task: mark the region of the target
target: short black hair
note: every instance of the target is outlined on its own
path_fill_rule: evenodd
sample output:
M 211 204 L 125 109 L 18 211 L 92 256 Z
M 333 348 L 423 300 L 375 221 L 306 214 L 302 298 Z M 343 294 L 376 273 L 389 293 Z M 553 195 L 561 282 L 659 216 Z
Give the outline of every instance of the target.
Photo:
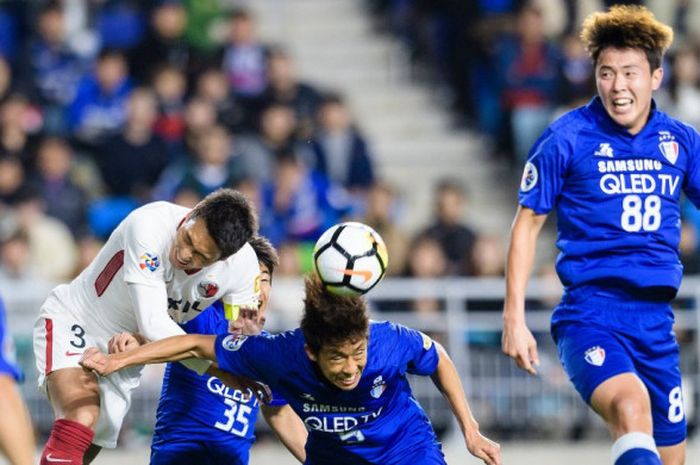
M 279 262 L 279 258 L 276 250 L 267 238 L 263 236 L 257 235 L 252 238 L 249 242 L 256 254 L 258 259 L 258 262 L 264 265 L 268 268 L 271 278 L 274 271 Z
M 306 344 L 314 354 L 318 354 L 323 346 L 340 344 L 346 341 L 355 341 L 369 336 L 369 318 L 365 299 L 361 296 L 340 296 L 327 291 L 317 275 L 313 273 L 305 279 L 305 288 L 304 311 L 300 326 L 305 339 Z
M 245 195 L 232 189 L 223 188 L 210 193 L 196 205 L 190 214 L 190 219 L 203 218 L 209 234 L 213 239 L 221 253 L 221 258 L 226 258 L 235 253 L 257 233 L 257 216 L 255 208 Z

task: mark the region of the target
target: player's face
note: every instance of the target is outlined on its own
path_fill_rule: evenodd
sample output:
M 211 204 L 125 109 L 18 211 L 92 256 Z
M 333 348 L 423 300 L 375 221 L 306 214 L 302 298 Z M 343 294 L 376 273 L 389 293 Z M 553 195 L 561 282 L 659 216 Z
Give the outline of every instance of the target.
M 229 332 L 233 334 L 254 335 L 260 334 L 266 321 L 266 310 L 268 305 L 271 289 L 271 275 L 267 266 L 261 263 L 260 267 L 259 284 L 260 290 L 258 298 L 258 309 L 249 309 L 241 308 L 238 318 L 234 321 L 229 321 Z
M 596 66 L 596 82 L 598 93 L 607 112 L 614 121 L 628 129 L 631 134 L 637 134 L 646 124 L 651 106 L 652 92 L 660 87 L 663 75 L 663 68 L 652 71 L 646 56 L 642 50 L 633 48 L 621 48 L 608 47 L 600 53 Z
M 175 240 L 171 248 L 169 258 L 174 267 L 183 270 L 191 270 L 205 267 L 211 265 L 220 259 L 220 252 L 209 232 L 203 219 L 197 218 L 196 220 L 188 219 L 178 228 Z
M 352 340 L 336 345 L 327 345 L 322 347 L 316 355 L 307 346 L 306 351 L 309 358 L 317 363 L 324 377 L 335 386 L 343 390 L 348 391 L 354 389 L 359 383 L 363 369 L 366 365 L 367 359 L 367 339 L 363 338 L 359 340 Z

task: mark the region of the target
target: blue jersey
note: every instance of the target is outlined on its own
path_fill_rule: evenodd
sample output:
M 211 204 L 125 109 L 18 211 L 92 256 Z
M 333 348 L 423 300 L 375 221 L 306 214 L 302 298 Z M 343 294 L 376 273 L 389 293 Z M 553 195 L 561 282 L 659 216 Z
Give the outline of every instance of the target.
M 520 189 L 520 204 L 543 215 L 556 207 L 558 226 L 557 246 L 561 252 L 557 260 L 557 271 L 564 286 L 571 288 L 590 283 L 615 283 L 634 289 L 660 286 L 678 289 L 683 269 L 679 259 L 680 221 L 679 199 L 682 190 L 696 206 L 700 204 L 700 138 L 693 128 L 657 110 L 653 104 L 648 122 L 638 134 L 632 135 L 610 118 L 597 96 L 587 105 L 570 112 L 551 124 L 532 149 L 524 171 Z
M 207 375 L 201 376 L 178 363 L 168 363 L 166 369 L 160 399 L 157 411 L 153 447 L 154 453 L 174 442 L 206 443 L 227 449 L 229 456 L 234 455 L 240 458 L 240 463 L 247 463 L 249 450 L 255 439 L 254 428 L 259 408 L 259 403 L 256 396 L 244 401 L 242 392 L 225 386 L 218 378 Z M 228 332 L 228 322 L 224 317 L 222 303 L 218 302 L 207 308 L 201 315 L 181 326 L 187 333 L 210 334 L 218 334 Z M 285 405 L 284 401 L 275 396 L 274 405 Z M 200 463 L 212 463 L 206 460 Z
M 6 333 L 5 318 L 5 308 L 2 298 L 0 298 L 0 375 L 8 375 L 19 381 L 22 377 L 21 373 L 14 363 L 14 349 L 11 336 Z
M 325 381 L 316 364 L 309 359 L 304 350 L 304 338 L 300 329 L 273 336 L 239 337 L 223 335 L 217 336 L 216 347 L 217 360 L 222 369 L 263 381 L 281 394 L 303 421 L 309 431 L 306 449 L 308 464 L 406 464 L 425 463 L 417 458 L 439 456 L 438 460 L 429 463 L 440 463 L 442 455 L 439 444 L 428 418 L 413 396 L 406 374 L 431 375 L 436 371 L 439 357 L 433 341 L 422 333 L 388 322 L 372 322 L 370 326 L 366 365 L 358 386 L 350 391 L 344 391 Z

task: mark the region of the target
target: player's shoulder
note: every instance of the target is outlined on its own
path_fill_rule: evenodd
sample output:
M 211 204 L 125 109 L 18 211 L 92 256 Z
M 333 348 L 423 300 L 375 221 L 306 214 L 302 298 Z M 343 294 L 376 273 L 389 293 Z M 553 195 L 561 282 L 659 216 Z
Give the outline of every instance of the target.
M 680 135 L 692 143 L 698 142 L 700 135 L 695 127 L 691 125 L 673 117 L 666 113 L 660 110 L 657 110 L 657 118 L 655 119 L 656 129 L 660 131 L 667 131 L 671 133 L 675 136 Z
M 191 209 L 165 201 L 154 201 L 146 204 L 137 208 L 130 213 L 125 220 L 126 222 L 162 220 L 168 218 L 177 218 L 182 219 Z
M 381 321 L 371 320 L 369 325 L 370 337 L 371 340 L 378 341 L 382 344 L 390 347 L 395 341 L 408 333 L 412 330 L 404 325 L 390 321 Z
M 238 269 L 243 266 L 254 266 L 255 270 L 259 267 L 257 256 L 252 246 L 246 242 L 238 251 L 228 257 L 227 259 L 223 261 L 227 266 L 234 269 Z
M 548 127 L 548 132 L 554 137 L 560 139 L 570 139 L 576 137 L 582 130 L 593 128 L 596 124 L 595 119 L 589 104 L 572 109 L 562 114 L 551 123 Z

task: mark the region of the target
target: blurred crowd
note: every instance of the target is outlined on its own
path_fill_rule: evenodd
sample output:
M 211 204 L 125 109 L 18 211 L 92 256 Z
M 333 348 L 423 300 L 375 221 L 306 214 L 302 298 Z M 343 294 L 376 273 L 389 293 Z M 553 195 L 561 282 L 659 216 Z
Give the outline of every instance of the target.
M 400 218 L 409 206 L 401 205 L 400 192 L 377 176 L 371 145 L 354 123 L 354 117 L 342 94 L 299 79 L 293 58 L 282 45 L 266 43 L 258 36 L 255 16 L 243 8 L 223 8 L 218 2 L 159 0 L 151 2 L 104 0 L 100 1 L 7 1 L 0 3 L 0 281 L 8 283 L 37 280 L 64 281 L 82 271 L 117 224 L 133 209 L 149 201 L 166 200 L 190 206 L 218 187 L 234 187 L 246 193 L 259 206 L 260 230 L 281 251 L 281 276 L 297 276 L 310 269 L 310 251 L 316 238 L 328 227 L 344 219 L 360 220 L 375 227 L 388 243 L 391 259 L 389 274 L 420 277 L 455 275 L 498 275 L 502 273 L 502 246 L 500 237 L 480 236 L 466 224 L 467 187 L 447 179 L 435 188 L 434 221 L 414 234 L 402 230 Z
M 412 206 L 403 204 L 400 189 L 384 181 L 376 168 L 376 157 L 342 94 L 319 83 L 305 82 L 296 71 L 294 58 L 282 44 L 267 43 L 258 35 L 256 16 L 232 2 L 181 0 L 136 1 L 132 0 L 22 1 L 0 2 L 0 281 L 69 280 L 85 267 L 114 228 L 132 209 L 149 201 L 166 200 L 190 206 L 210 192 L 225 185 L 244 191 L 258 206 L 261 230 L 281 252 L 281 276 L 297 276 L 311 269 L 309 250 L 322 231 L 341 220 L 360 220 L 376 228 L 387 242 L 391 259 L 389 275 L 428 278 L 451 276 L 503 276 L 505 231 L 495 235 L 474 230 L 468 223 L 469 187 L 449 178 L 434 186 L 433 219 L 417 231 L 404 231 L 402 220 Z M 578 2 L 562 0 L 518 1 L 487 1 L 364 0 L 377 28 L 395 35 L 405 47 L 418 77 L 430 79 L 440 90 L 434 94 L 454 113 L 456 122 L 492 136 L 495 149 L 519 171 L 533 141 L 551 120 L 567 109 L 586 102 L 595 92 L 591 64 L 577 37 Z M 661 108 L 700 128 L 700 42 L 686 26 L 694 1 L 675 1 L 672 10 L 677 39 L 665 65 L 665 86 L 655 96 Z M 689 272 L 700 271 L 698 255 L 700 216 L 689 206 L 682 248 Z M 431 311 L 440 307 L 440 302 L 415 302 L 416 310 Z

